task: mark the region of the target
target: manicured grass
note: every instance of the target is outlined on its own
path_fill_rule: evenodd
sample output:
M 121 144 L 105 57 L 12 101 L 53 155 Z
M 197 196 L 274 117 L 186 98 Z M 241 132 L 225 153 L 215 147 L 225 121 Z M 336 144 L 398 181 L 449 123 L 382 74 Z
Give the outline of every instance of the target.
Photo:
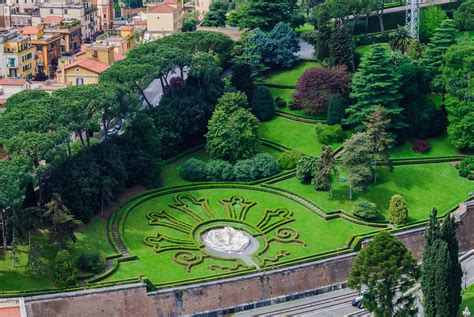
M 298 80 L 301 76 L 307 69 L 317 67 L 321 67 L 320 63 L 311 61 L 301 61 L 294 66 L 290 69 L 285 69 L 272 71 L 267 74 L 264 79 L 264 82 L 270 84 L 291 86 L 295 86 Z
M 41 274 L 35 276 L 29 273 L 25 268 L 27 262 L 28 246 L 28 241 L 20 241 L 19 264 L 12 268 L 11 251 L 6 252 L 0 251 L 0 291 L 19 291 L 54 288 L 50 275 L 50 270 L 59 247 L 50 243 L 47 229 L 36 233 L 33 239 L 39 240 L 43 247 L 44 257 L 42 261 L 45 268 Z M 89 224 L 82 227 L 75 233 L 78 240 L 75 244 L 69 243 L 66 248 L 71 254 L 74 259 L 77 259 L 82 252 L 99 252 L 104 256 L 115 255 L 115 251 L 109 242 L 106 232 L 107 222 L 97 216 Z
M 371 45 L 364 45 L 360 46 L 357 46 L 355 49 L 355 53 L 359 54 L 361 57 L 361 58 L 365 56 L 370 51 Z M 382 43 L 387 49 L 391 51 L 390 47 L 388 43 Z
M 300 33 L 312 31 L 314 30 L 314 26 L 308 23 L 305 23 L 305 24 L 299 27 L 295 30 L 298 33 Z
M 314 124 L 303 123 L 277 116 L 270 121 L 263 123 L 261 126 L 259 134 L 261 138 L 278 143 L 279 144 L 284 145 L 292 149 L 308 155 L 317 156 L 321 155 L 321 150 L 322 144 L 319 143 L 317 138 Z M 332 145 L 333 151 L 342 144 L 337 143 Z
M 469 286 L 463 291 L 462 298 L 462 302 L 459 308 L 459 309 L 457 316 L 459 317 L 463 317 L 462 313 L 467 306 L 471 313 L 471 314 L 474 313 L 474 284 Z
M 447 135 L 438 137 L 429 139 L 428 140 L 431 147 L 427 153 L 417 153 L 412 150 L 413 142 L 407 141 L 402 145 L 398 146 L 391 150 L 391 158 L 422 158 L 447 156 L 460 155 L 461 153 L 453 146 L 449 140 Z
M 204 198 L 208 199 L 210 208 L 218 217 L 213 219 L 227 220 L 226 210 L 219 201 L 237 195 L 257 204 L 248 211 L 245 223 L 257 225 L 267 210 L 275 210 L 281 208 L 285 208 L 292 212 L 293 222 L 287 223 L 284 227 L 296 230 L 299 235 L 298 239 L 305 242 L 306 246 L 294 243 L 271 243 L 268 252 L 264 253 L 263 258 L 276 255 L 278 251 L 286 250 L 291 253 L 282 259 L 289 260 L 345 247 L 351 235 L 372 232 L 373 228 L 354 224 L 341 219 L 326 221 L 293 201 L 270 193 L 257 191 L 250 189 L 236 189 L 216 188 L 189 191 L 184 194 L 192 195 L 198 199 Z M 137 206 L 129 213 L 125 221 L 123 239 L 131 254 L 138 256 L 139 260 L 120 265 L 119 269 L 110 279 L 115 280 L 143 275 L 150 279 L 153 284 L 169 283 L 192 278 L 202 278 L 222 275 L 227 272 L 208 270 L 210 264 L 225 265 L 226 263 L 217 259 L 205 259 L 203 263 L 196 266 L 192 269 L 191 273 L 187 273 L 182 265 L 177 264 L 171 259 L 177 250 L 166 251 L 156 254 L 150 247 L 145 245 L 143 241 L 147 236 L 155 236 L 159 233 L 177 239 L 189 239 L 189 233 L 178 231 L 167 226 L 149 226 L 146 215 L 153 211 L 166 210 L 174 217 L 180 221 L 197 226 L 200 222 L 180 211 L 169 207 L 174 201 L 176 194 L 169 194 L 148 200 Z M 207 219 L 205 214 L 199 207 L 189 207 L 202 218 Z M 274 229 L 266 234 L 269 239 L 276 234 Z M 251 259 L 258 261 L 254 254 Z
M 368 192 L 364 194 L 356 194 L 353 201 L 348 200 L 349 186 L 345 183 L 333 182 L 333 198 L 329 197 L 329 192 L 316 192 L 311 185 L 302 184 L 295 178 L 276 183 L 274 186 L 296 193 L 312 201 L 325 211 L 330 211 L 343 209 L 350 213 L 356 203 L 366 200 L 377 204 L 385 218 L 388 218 L 388 210 L 390 198 L 395 194 L 403 195 L 407 201 L 410 222 L 427 219 L 433 207 L 437 207 L 441 214 L 445 212 L 467 198 L 469 192 L 474 191 L 474 183 L 459 176 L 454 166 L 450 163 L 439 163 L 437 164 L 407 165 L 395 167 L 393 173 L 389 173 L 386 168 L 380 170 L 378 184 L 370 186 Z M 346 176 L 343 171 L 340 176 Z

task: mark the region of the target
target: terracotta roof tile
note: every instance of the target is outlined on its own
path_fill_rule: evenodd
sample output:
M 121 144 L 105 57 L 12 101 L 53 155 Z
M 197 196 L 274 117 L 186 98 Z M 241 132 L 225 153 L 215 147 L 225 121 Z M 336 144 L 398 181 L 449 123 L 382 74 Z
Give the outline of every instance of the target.
M 25 84 L 26 82 L 26 80 L 25 79 L 17 78 L 3 78 L 5 79 L 0 79 L 0 85 L 11 86 L 21 86 Z
M 115 62 L 118 61 L 122 60 L 126 58 L 126 56 L 120 53 L 114 52 L 114 60 Z
M 104 63 L 91 58 L 74 62 L 66 66 L 65 69 L 69 69 L 78 66 L 94 72 L 99 74 L 103 72 L 109 68 L 110 66 Z
M 133 31 L 134 29 L 134 27 L 130 25 L 126 25 L 119 27 L 118 30 L 129 31 Z
M 149 11 L 149 12 L 154 13 L 174 13 L 176 9 L 166 4 L 161 4 L 157 6 L 150 10 Z
M 65 20 L 63 18 L 59 16 L 47 16 L 41 20 L 47 24 L 58 24 Z
M 32 26 L 24 26 L 21 31 L 23 35 L 36 35 L 38 33 L 39 29 L 38 27 Z

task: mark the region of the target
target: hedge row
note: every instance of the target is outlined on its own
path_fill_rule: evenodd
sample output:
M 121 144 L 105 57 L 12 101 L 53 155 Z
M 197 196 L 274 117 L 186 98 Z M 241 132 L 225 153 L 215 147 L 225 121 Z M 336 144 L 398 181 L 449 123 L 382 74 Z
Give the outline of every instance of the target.
M 404 165 L 425 164 L 441 163 L 448 162 L 458 161 L 463 159 L 467 156 L 450 156 L 448 157 L 444 157 L 422 158 L 418 158 L 396 159 L 392 159 L 392 162 L 394 166 Z
M 283 117 L 287 119 L 304 123 L 314 124 L 321 123 L 326 124 L 327 122 L 327 120 L 323 119 L 314 119 L 303 116 L 288 113 L 280 111 L 281 110 L 276 110 L 277 115 Z

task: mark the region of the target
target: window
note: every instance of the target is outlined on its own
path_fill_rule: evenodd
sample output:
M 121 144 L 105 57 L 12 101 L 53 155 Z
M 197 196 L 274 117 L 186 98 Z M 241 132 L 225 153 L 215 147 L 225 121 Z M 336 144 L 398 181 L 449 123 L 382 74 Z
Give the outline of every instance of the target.
M 64 9 L 64 14 L 68 14 L 68 10 L 66 9 Z
M 103 17 L 104 19 L 107 18 L 107 14 L 104 14 Z
M 84 79 L 82 78 L 76 78 L 76 85 L 84 85 Z
M 54 9 L 50 9 L 50 14 L 53 14 L 54 13 Z

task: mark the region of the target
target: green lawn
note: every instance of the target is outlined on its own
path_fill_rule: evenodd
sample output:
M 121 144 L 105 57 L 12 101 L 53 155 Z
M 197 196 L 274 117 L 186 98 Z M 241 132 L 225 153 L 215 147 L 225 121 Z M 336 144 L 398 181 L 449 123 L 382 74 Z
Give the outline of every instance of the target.
M 326 116 L 313 116 L 308 114 L 303 110 L 301 109 L 293 110 L 289 108 L 289 104 L 292 102 L 293 98 L 293 94 L 295 93 L 295 89 L 268 88 L 272 94 L 273 98 L 279 97 L 283 99 L 287 102 L 287 106 L 283 108 L 276 108 L 276 110 L 290 114 L 302 117 L 313 119 L 326 119 Z
M 316 192 L 311 185 L 301 184 L 295 177 L 272 185 L 280 188 L 294 192 L 312 201 L 321 208 L 326 211 L 338 210 L 343 209 L 350 212 L 355 204 L 364 200 L 376 203 L 382 212 L 383 216 L 387 217 L 390 198 L 395 194 L 401 194 L 407 201 L 409 212 L 409 222 L 427 219 L 433 207 L 436 207 L 443 213 L 468 197 L 469 192 L 474 191 L 474 183 L 459 176 L 454 166 L 450 163 L 396 166 L 392 174 L 385 169 L 381 170 L 378 184 L 370 186 L 368 192 L 364 194 L 357 194 L 353 201 L 348 200 L 349 189 L 347 183 L 334 182 L 334 195 L 331 199 L 328 192 Z M 344 176 L 343 171 L 340 176 Z
M 270 84 L 280 85 L 295 86 L 298 80 L 301 76 L 307 69 L 317 67 L 321 67 L 320 63 L 311 61 L 301 61 L 294 66 L 290 69 L 285 69 L 273 71 L 269 72 L 264 78 L 264 82 Z
M 314 26 L 308 23 L 305 23 L 305 24 L 299 27 L 295 30 L 298 33 L 300 33 L 312 31 L 314 30 Z
M 470 309 L 471 314 L 474 313 L 474 284 L 469 286 L 463 291 L 462 298 L 462 302 L 459 308 L 458 314 L 457 315 L 458 317 L 462 317 L 462 310 L 463 312 L 466 306 Z
M 427 153 L 417 153 L 412 150 L 413 142 L 407 141 L 402 145 L 398 146 L 391 150 L 391 158 L 414 158 L 435 157 L 448 156 L 459 155 L 461 154 L 450 142 L 446 134 L 445 136 L 438 137 L 430 139 L 428 141 L 431 147 Z
M 58 250 L 57 246 L 49 242 L 47 229 L 37 233 L 33 239 L 39 240 L 43 246 L 44 257 L 43 262 L 45 269 L 43 273 L 36 276 L 30 274 L 26 271 L 25 267 L 27 260 L 28 245 L 26 241 L 20 241 L 19 264 L 13 268 L 11 258 L 11 252 L 4 252 L 0 251 L 0 291 L 17 291 L 41 289 L 46 289 L 54 287 L 51 280 L 49 273 L 56 254 Z M 114 255 L 116 253 L 109 242 L 106 232 L 107 222 L 96 216 L 87 226 L 82 227 L 75 233 L 78 240 L 75 244 L 69 243 L 67 248 L 75 260 L 82 252 L 99 252 L 104 256 Z
M 368 45 L 357 46 L 355 49 L 355 53 L 359 54 L 361 57 L 361 58 L 367 54 L 370 50 L 371 46 L 370 44 Z M 389 50 L 391 50 L 390 47 L 388 43 L 381 43 Z
M 351 235 L 372 232 L 373 228 L 354 224 L 341 219 L 326 221 L 291 200 L 265 192 L 255 191 L 250 189 L 228 189 L 224 188 L 193 190 L 184 193 L 188 195 L 192 195 L 198 199 L 204 198 L 208 199 L 210 208 L 217 216 L 209 217 L 197 206 L 188 203 L 188 208 L 204 219 L 200 221 L 177 209 L 172 209 L 168 206 L 175 202 L 175 194 L 168 194 L 145 201 L 134 208 L 128 215 L 124 224 L 124 234 L 123 238 L 132 255 L 138 255 L 139 260 L 119 265 L 119 269 L 109 280 L 116 280 L 143 275 L 156 284 L 175 282 L 181 280 L 218 276 L 224 273 L 218 270 L 210 270 L 208 265 L 223 265 L 227 263 L 215 258 L 204 258 L 204 262 L 194 267 L 190 273 L 186 272 L 183 266 L 175 263 L 172 258 L 180 248 L 175 249 L 156 254 L 150 247 L 145 245 L 143 241 L 148 236 L 155 236 L 159 233 L 166 236 L 189 241 L 190 233 L 176 230 L 169 226 L 156 225 L 150 226 L 145 215 L 153 211 L 166 210 L 177 220 L 187 223 L 195 228 L 201 224 L 214 220 L 219 220 L 221 224 L 228 221 L 226 211 L 220 201 L 237 195 L 257 204 L 248 211 L 244 221 L 247 224 L 257 226 L 267 210 L 275 210 L 281 208 L 285 208 L 292 212 L 293 222 L 288 223 L 283 226 L 294 230 L 299 234 L 298 239 L 304 242 L 306 246 L 295 243 L 271 243 L 267 252 L 263 253 L 263 258 L 275 256 L 279 251 L 286 250 L 290 252 L 283 260 L 295 260 L 299 258 L 345 247 Z M 277 230 L 271 230 L 266 235 L 268 239 L 275 236 Z M 254 261 L 258 261 L 254 253 L 251 257 Z
M 259 134 L 261 138 L 278 143 L 279 144 L 284 145 L 292 149 L 308 155 L 317 156 L 321 155 L 321 149 L 322 145 L 318 142 L 315 130 L 315 125 L 296 121 L 277 116 L 270 121 L 263 123 L 261 126 Z M 334 150 L 342 144 L 335 143 L 337 144 L 332 144 L 333 150 Z

